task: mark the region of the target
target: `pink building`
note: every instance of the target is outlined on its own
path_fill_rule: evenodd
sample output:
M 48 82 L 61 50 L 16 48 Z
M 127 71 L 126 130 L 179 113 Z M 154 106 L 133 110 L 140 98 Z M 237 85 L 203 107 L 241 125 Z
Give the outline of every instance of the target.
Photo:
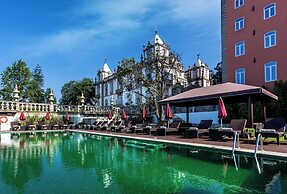
M 260 86 L 264 85 L 271 89 L 276 80 L 282 80 L 287 81 L 287 0 L 221 0 L 221 11 L 222 17 L 221 21 L 222 29 L 222 59 L 223 81 Z

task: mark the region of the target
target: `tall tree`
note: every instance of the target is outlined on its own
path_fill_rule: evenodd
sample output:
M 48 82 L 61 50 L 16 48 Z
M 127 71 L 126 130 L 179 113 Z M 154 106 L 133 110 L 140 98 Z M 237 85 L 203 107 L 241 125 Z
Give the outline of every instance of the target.
M 17 84 L 20 95 L 20 101 L 27 101 L 29 98 L 28 89 L 31 76 L 31 73 L 26 63 L 22 60 L 19 60 L 14 63 L 13 63 L 11 67 L 7 67 L 3 72 L 1 75 L 1 85 L 2 87 L 0 91 L 2 96 L 3 100 L 12 100 L 12 94 L 15 87 Z
M 222 83 L 222 63 L 220 63 L 222 62 L 218 63 L 214 69 L 214 72 L 212 69 L 211 73 L 211 77 L 213 85 L 220 84 Z
M 268 102 L 267 103 L 267 117 L 285 117 L 287 121 L 287 92 L 286 94 L 287 88 L 287 83 L 286 81 L 278 80 L 280 81 L 276 81 L 272 90 L 273 93 L 278 96 L 278 101 L 273 100 Z
M 65 105 L 74 104 L 79 104 L 80 102 L 80 98 L 82 94 L 82 92 L 85 98 L 85 104 L 88 104 L 93 105 L 95 102 L 95 85 L 92 79 L 88 78 L 84 78 L 80 81 L 75 81 L 73 80 L 68 82 L 63 85 L 61 91 L 62 97 L 60 101 L 61 104 L 67 104 Z
M 40 65 L 36 65 L 35 69 L 33 70 L 30 83 L 28 87 L 28 90 L 29 102 L 44 103 L 45 101 L 44 91 L 43 87 L 44 83 L 44 77 L 42 73 L 42 71 Z
M 159 53 L 155 52 L 150 54 L 151 58 L 137 62 L 133 59 L 123 59 L 121 65 L 118 69 L 117 73 L 119 78 L 119 82 L 126 91 L 132 91 L 141 96 L 145 98 L 148 105 L 153 112 L 154 112 L 158 119 L 162 118 L 161 117 L 161 108 L 158 101 L 167 97 L 172 86 L 173 79 L 176 79 L 172 73 L 177 66 L 180 65 L 180 59 L 179 55 L 174 54 L 171 52 L 164 52 L 160 51 Z M 146 93 L 142 92 L 139 88 L 143 87 L 142 86 L 146 89 Z

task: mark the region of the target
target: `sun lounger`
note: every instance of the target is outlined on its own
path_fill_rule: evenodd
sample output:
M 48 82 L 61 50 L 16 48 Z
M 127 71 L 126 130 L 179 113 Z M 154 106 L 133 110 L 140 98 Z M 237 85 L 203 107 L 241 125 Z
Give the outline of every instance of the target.
M 47 127 L 51 130 L 55 130 L 59 128 L 59 125 L 56 123 L 49 123 L 51 124 Z
M 280 145 L 280 137 L 284 136 L 285 130 L 286 121 L 284 118 L 280 118 L 281 117 L 277 118 L 269 119 L 264 123 L 264 127 L 263 129 L 259 129 L 256 133 L 256 139 L 257 139 L 259 134 L 261 134 L 263 138 L 273 137 L 276 138 L 277 144 Z
M 16 131 L 20 130 L 21 125 L 20 124 L 19 122 L 12 122 L 10 123 L 11 125 L 11 129 L 12 131 Z
M 26 126 L 27 128 L 27 130 L 36 130 L 36 125 L 35 125 L 31 122 L 27 122 Z
M 120 131 L 124 133 L 125 132 L 127 132 L 127 129 L 128 131 L 133 124 L 132 125 L 132 121 L 128 120 L 127 120 L 123 126 L 122 124 L 119 128 Z
M 236 133 L 238 135 L 237 140 L 239 144 L 239 135 L 241 135 L 242 134 L 244 129 L 246 126 L 247 120 L 245 119 L 232 119 L 230 123 L 230 127 L 228 128 L 222 128 L 218 130 L 218 136 L 219 140 L 221 140 L 225 137 L 233 137 L 233 139 Z
M 160 127 L 165 126 L 166 122 L 165 121 L 162 121 L 158 122 L 156 126 L 152 127 L 154 126 L 147 126 L 144 128 L 143 129 L 143 134 L 147 134 L 151 135 L 153 133 L 157 132 L 157 129 Z
M 143 129 L 150 124 L 148 123 L 150 122 L 146 121 L 142 124 L 138 124 L 132 125 L 128 131 L 128 132 L 133 133 L 143 132 Z
M 175 121 L 177 122 L 172 122 L 168 128 L 164 126 L 159 126 L 161 127 L 157 128 L 157 134 L 158 136 L 162 135 L 166 136 L 169 133 L 173 133 L 178 134 L 179 131 L 178 130 L 180 126 L 181 122 L 179 121 Z
M 97 129 L 96 127 L 97 130 L 101 130 L 102 127 L 108 124 L 108 121 L 103 121 L 101 124 L 97 125 Z
M 112 125 L 110 130 L 114 132 L 120 132 L 120 128 L 119 127 L 121 126 L 122 122 L 121 120 L 116 122 L 115 123 L 113 126 Z
M 96 121 L 92 124 L 91 129 L 92 130 L 97 130 L 98 126 L 99 126 L 105 121 Z
M 209 133 L 209 128 L 211 127 L 213 120 L 201 120 L 199 124 L 197 125 L 199 126 L 193 127 L 192 126 L 185 130 L 184 134 L 186 138 L 190 138 L 199 137 L 200 135 L 204 135 Z
M 75 129 L 76 126 L 77 125 L 72 122 L 70 121 L 69 120 L 67 128 L 70 129 Z
M 37 127 L 38 130 L 47 130 L 48 128 L 48 126 L 43 123 L 45 122 L 41 121 L 40 121 L 38 126 Z
M 67 125 L 63 122 L 61 122 L 57 125 L 59 125 L 59 129 L 67 129 Z
M 102 129 L 100 130 L 106 130 L 106 131 L 111 128 L 114 124 L 114 121 L 113 120 L 111 121 L 107 124 L 106 124 L 100 128 Z

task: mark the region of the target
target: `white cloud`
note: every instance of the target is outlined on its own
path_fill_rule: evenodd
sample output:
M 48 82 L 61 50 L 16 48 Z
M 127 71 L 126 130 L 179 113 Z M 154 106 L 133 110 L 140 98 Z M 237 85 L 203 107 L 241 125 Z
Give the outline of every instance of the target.
M 167 11 L 167 14 L 171 19 L 180 21 L 185 22 L 190 22 L 193 24 L 213 23 L 214 21 L 215 20 L 219 18 L 220 14 L 220 1 L 214 0 L 178 0 L 176 1 L 169 1 L 169 11 Z

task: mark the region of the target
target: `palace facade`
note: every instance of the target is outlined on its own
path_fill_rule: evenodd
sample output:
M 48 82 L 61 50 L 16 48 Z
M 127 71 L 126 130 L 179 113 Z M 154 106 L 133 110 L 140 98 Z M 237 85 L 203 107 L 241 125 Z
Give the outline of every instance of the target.
M 199 87 L 204 87 L 210 85 L 210 80 L 208 66 L 205 64 L 198 58 L 192 67 L 185 71 L 184 69 L 184 65 L 178 61 L 176 57 L 171 57 L 171 51 L 169 47 L 160 37 L 156 31 L 152 41 L 148 41 L 147 45 L 143 45 L 143 55 L 141 55 L 141 62 L 146 63 L 152 66 L 162 66 L 166 71 L 168 78 L 168 87 L 167 96 L 171 96 L 183 92 L 186 88 L 192 84 L 199 84 Z M 123 75 L 118 72 L 118 68 L 112 72 L 106 60 L 102 67 L 97 73 L 97 76 L 95 80 L 95 84 L 96 88 L 95 95 L 98 100 L 98 106 L 109 106 L 113 105 L 118 106 L 139 105 L 145 103 L 147 98 L 151 95 L 143 85 L 139 85 L 132 90 L 128 90 L 122 85 L 122 80 L 128 79 L 130 75 Z M 143 68 L 138 70 L 145 76 L 148 77 L 151 73 L 148 68 Z M 119 63 L 118 66 L 124 68 L 123 64 Z M 170 61 L 173 61 L 171 66 Z

